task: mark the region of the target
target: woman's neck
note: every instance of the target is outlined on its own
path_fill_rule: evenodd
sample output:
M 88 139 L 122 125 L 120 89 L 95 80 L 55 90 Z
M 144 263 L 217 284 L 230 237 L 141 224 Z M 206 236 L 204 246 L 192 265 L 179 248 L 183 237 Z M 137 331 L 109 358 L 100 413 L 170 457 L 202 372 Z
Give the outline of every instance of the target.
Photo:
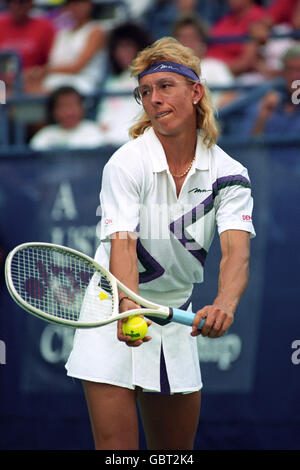
M 167 160 L 171 173 L 181 173 L 190 162 L 194 158 L 197 140 L 197 130 L 195 129 L 194 131 L 174 136 L 167 136 L 156 134 L 162 145 L 164 149 Z

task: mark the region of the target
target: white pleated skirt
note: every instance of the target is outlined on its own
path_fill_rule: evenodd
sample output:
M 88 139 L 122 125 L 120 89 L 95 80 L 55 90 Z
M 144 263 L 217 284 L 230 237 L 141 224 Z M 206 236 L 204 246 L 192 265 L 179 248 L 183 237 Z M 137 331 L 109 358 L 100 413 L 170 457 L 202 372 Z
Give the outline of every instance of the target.
M 124 342 L 120 342 L 117 338 L 117 322 L 105 326 L 86 330 L 76 330 L 74 338 L 73 348 L 66 364 L 67 375 L 78 379 L 109 384 L 132 389 L 138 386 L 145 391 L 171 394 L 176 393 L 187 393 L 197 391 L 202 388 L 202 384 L 196 337 L 191 337 L 191 327 L 172 323 L 162 326 L 152 322 L 147 333 L 153 338 L 148 342 L 136 348 L 128 347 Z

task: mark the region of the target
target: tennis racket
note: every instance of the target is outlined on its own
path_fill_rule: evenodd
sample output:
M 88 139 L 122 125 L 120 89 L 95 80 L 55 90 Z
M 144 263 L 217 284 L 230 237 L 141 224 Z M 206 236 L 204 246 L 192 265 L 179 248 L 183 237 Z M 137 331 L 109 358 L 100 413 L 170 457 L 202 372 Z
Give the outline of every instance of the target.
M 99 327 L 115 321 L 137 315 L 156 317 L 187 325 L 192 325 L 195 315 L 194 313 L 167 307 L 151 302 L 136 294 L 115 278 L 111 273 L 88 256 L 68 247 L 47 243 L 38 243 L 33 242 L 20 245 L 13 249 L 6 258 L 5 269 L 5 278 L 7 287 L 12 297 L 18 305 L 28 312 L 46 321 L 68 327 L 81 328 L 88 328 Z M 119 290 L 142 308 L 130 310 L 119 314 Z M 204 323 L 204 319 L 199 326 L 200 330 Z

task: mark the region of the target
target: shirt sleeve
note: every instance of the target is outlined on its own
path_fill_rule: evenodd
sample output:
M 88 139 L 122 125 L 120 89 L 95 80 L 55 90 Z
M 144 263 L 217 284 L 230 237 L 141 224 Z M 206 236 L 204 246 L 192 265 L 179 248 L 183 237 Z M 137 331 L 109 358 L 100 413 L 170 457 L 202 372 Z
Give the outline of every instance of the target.
M 224 231 L 233 229 L 246 231 L 250 233 L 250 239 L 256 236 L 252 220 L 253 204 L 253 199 L 251 193 L 251 184 L 248 175 L 247 170 L 244 168 L 240 174 L 226 176 L 218 179 L 216 189 L 218 193 L 217 197 L 216 212 L 216 219 L 219 235 Z
M 108 241 L 110 236 L 115 233 L 121 231 L 135 232 L 138 230 L 140 209 L 140 192 L 138 183 L 134 179 L 125 169 L 108 162 L 103 171 L 102 184 L 100 195 L 100 214 L 101 218 L 100 229 L 100 241 Z

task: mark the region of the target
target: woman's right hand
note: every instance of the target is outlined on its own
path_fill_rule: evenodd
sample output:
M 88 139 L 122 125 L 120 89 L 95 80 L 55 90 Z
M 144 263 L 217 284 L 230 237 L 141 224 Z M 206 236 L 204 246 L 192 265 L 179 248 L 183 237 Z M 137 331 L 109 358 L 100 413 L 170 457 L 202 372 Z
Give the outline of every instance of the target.
M 136 341 L 131 341 L 131 340 L 130 336 L 126 335 L 125 336 L 122 329 L 123 323 L 127 322 L 127 318 L 125 318 L 118 321 L 118 327 L 117 334 L 119 341 L 125 342 L 129 347 L 137 347 L 142 345 L 142 344 L 151 340 L 151 336 L 146 336 L 142 339 L 134 340 Z M 126 299 L 122 300 L 121 304 L 120 305 L 120 313 L 122 313 L 128 310 L 136 309 L 140 308 L 140 306 L 131 300 L 126 298 Z M 147 320 L 146 320 L 148 327 L 150 326 L 152 322 Z

